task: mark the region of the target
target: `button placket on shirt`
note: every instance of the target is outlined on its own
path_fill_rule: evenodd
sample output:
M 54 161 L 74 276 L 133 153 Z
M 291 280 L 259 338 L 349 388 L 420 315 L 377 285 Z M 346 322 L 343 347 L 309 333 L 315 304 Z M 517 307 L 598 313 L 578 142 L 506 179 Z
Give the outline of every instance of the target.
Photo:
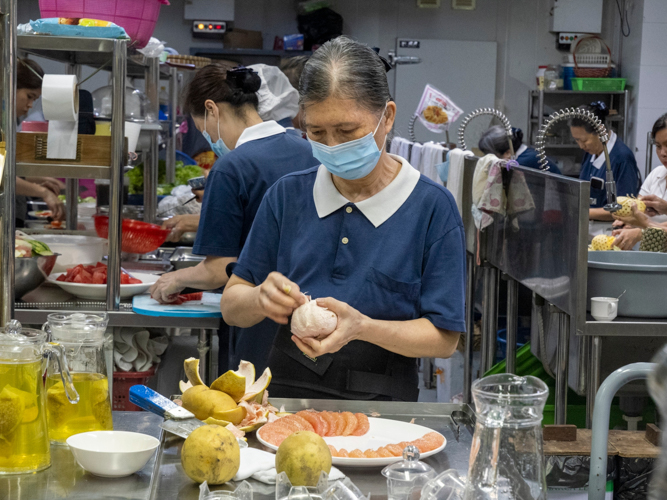
M 344 208 L 338 241 L 338 246 L 334 263 L 332 277 L 340 279 L 346 279 L 352 269 L 354 261 L 350 244 L 353 237 L 352 230 L 352 218 L 356 215 L 356 211 L 353 206 L 348 205 Z

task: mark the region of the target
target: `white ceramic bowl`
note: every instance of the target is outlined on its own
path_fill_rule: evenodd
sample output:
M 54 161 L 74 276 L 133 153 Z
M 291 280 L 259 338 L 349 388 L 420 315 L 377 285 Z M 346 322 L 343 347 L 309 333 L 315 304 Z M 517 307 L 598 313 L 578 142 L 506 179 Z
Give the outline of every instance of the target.
M 64 273 L 53 273 L 46 280 L 58 286 L 68 293 L 84 299 L 97 300 L 106 300 L 106 284 L 87 284 L 57 281 L 57 278 Z M 158 275 L 143 273 L 132 272 L 131 275 L 143 282 L 140 284 L 128 284 L 120 286 L 120 299 L 127 299 L 145 292 L 159 279 Z
M 66 441 L 79 465 L 87 471 L 97 476 L 106 477 L 123 477 L 128 476 L 142 469 L 149 460 L 159 445 L 159 440 L 151 436 L 141 433 L 118 431 L 95 431 L 78 434 L 70 437 Z

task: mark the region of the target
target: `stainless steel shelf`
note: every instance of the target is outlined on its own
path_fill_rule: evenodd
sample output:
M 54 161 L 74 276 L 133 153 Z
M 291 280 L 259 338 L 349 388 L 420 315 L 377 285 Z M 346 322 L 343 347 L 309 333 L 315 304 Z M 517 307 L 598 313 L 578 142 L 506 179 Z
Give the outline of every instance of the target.
M 28 163 L 17 163 L 16 167 L 18 176 L 54 176 L 79 179 L 109 179 L 111 169 L 107 166 L 96 166 L 69 164 L 50 164 Z
M 655 337 L 653 336 L 667 337 L 667 318 L 663 320 L 659 319 L 651 319 L 620 317 L 612 321 L 595 321 L 589 316 L 583 332 L 578 332 L 579 335 L 584 336 L 611 337 L 609 336 L 632 337 Z
M 18 48 L 31 54 L 52 60 L 70 64 L 83 65 L 111 71 L 113 50 L 115 39 L 69 37 L 58 37 L 47 35 L 18 35 L 17 40 Z M 127 59 L 127 76 L 143 76 L 149 60 L 135 50 L 128 48 Z
M 534 96 L 538 96 L 541 92 L 546 95 L 553 94 L 568 94 L 572 95 L 583 94 L 600 94 L 609 95 L 607 94 L 621 95 L 625 93 L 625 90 L 621 91 L 584 91 L 562 90 L 548 91 L 546 90 L 542 91 L 534 90 L 530 92 Z

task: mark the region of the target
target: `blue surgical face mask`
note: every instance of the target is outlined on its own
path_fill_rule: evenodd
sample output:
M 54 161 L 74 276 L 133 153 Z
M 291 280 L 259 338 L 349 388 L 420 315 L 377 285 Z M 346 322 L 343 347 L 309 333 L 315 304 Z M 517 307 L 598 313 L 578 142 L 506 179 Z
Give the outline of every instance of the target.
M 381 155 L 374 138 L 386 110 L 386 106 L 374 132 L 361 138 L 333 146 L 329 146 L 313 141 L 308 137 L 314 157 L 324 165 L 330 173 L 347 180 L 354 180 L 362 178 L 370 174 L 377 164 Z
M 218 131 L 218 135 L 219 139 L 214 143 L 213 143 L 209 133 L 206 131 L 207 117 L 207 108 L 205 111 L 204 129 L 202 134 L 209 144 L 212 150 L 216 155 L 219 159 L 231 151 L 226 145 L 222 139 L 220 133 L 220 128 L 219 117 L 217 125 Z

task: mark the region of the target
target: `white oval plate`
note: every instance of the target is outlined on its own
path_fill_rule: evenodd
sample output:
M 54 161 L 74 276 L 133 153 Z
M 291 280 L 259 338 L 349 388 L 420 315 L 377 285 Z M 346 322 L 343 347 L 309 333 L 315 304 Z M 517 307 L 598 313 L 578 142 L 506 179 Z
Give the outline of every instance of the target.
M 58 286 L 67 292 L 80 298 L 98 300 L 106 300 L 106 284 L 87 284 L 63 282 L 57 281 L 57 277 L 67 273 L 52 273 L 46 280 Z M 132 272 L 132 276 L 142 281 L 142 284 L 128 284 L 120 286 L 120 299 L 126 299 L 145 292 L 159 279 L 159 276 L 151 274 Z
M 434 430 L 426 427 L 406 422 L 387 419 L 370 417 L 369 421 L 370 427 L 368 433 L 362 436 L 351 436 L 323 437 L 326 443 L 338 449 L 343 448 L 349 451 L 356 449 L 364 450 L 369 449 L 376 449 L 391 444 L 396 444 L 403 441 L 412 441 L 420 438 Z M 333 465 L 344 467 L 370 467 L 385 466 L 401 460 L 403 457 L 357 458 L 332 457 Z M 421 454 L 421 459 L 435 455 L 444 449 L 446 445 L 446 439 L 443 435 L 444 441 L 440 447 L 427 453 Z M 265 446 L 275 451 L 278 447 L 265 441 L 261 435 L 262 427 L 256 433 L 259 441 Z

